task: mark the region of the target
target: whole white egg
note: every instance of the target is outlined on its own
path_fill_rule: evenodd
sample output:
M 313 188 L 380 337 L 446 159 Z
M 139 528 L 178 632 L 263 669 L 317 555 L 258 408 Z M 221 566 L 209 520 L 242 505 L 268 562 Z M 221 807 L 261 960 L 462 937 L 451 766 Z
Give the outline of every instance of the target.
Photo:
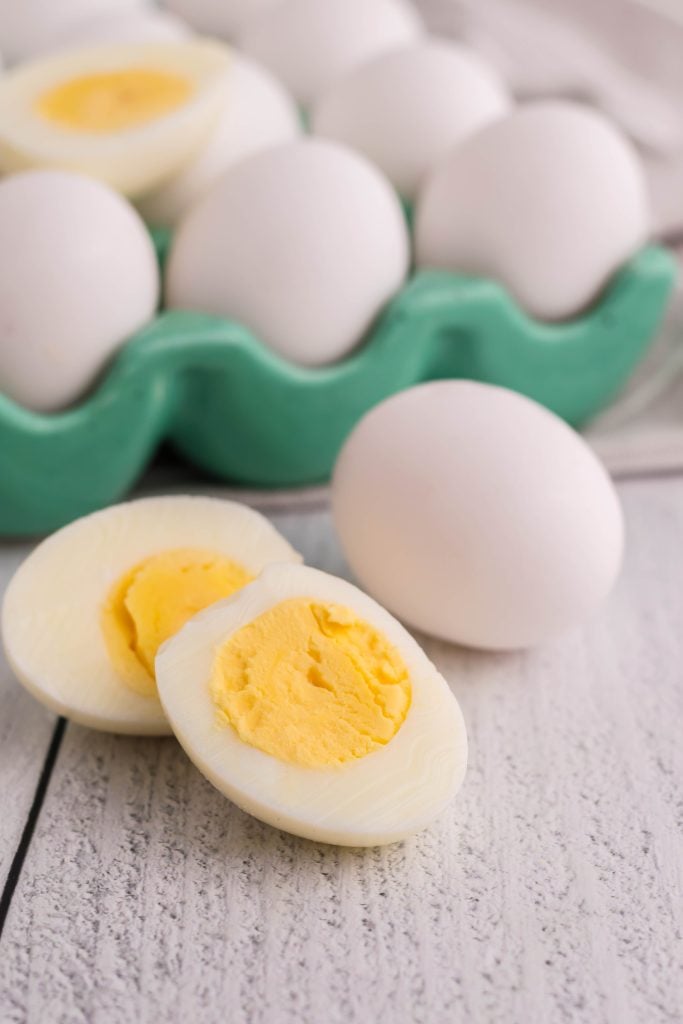
M 379 404 L 360 421 L 344 445 L 335 468 L 332 489 L 334 519 L 349 565 L 365 589 L 411 626 L 445 640 L 488 649 L 514 649 L 536 644 L 584 620 L 604 601 L 618 575 L 623 545 L 622 515 L 616 492 L 603 466 L 581 438 L 559 418 L 531 400 L 506 389 L 465 381 L 438 381 L 412 388 Z
M 198 32 L 230 41 L 242 29 L 249 19 L 262 10 L 274 5 L 279 0 L 166 0 L 165 6 L 181 17 Z
M 643 169 L 634 148 L 616 127 L 602 115 L 578 104 L 555 101 L 534 103 L 521 107 L 462 142 L 427 176 L 418 199 L 415 227 L 417 265 L 498 278 L 529 313 L 541 319 L 555 320 L 575 316 L 593 301 L 616 271 L 647 239 L 650 218 Z
M 370 61 L 341 79 L 319 98 L 312 109 L 312 132 L 340 141 L 357 149 L 382 168 L 402 195 L 413 199 L 424 175 L 458 142 L 508 111 L 511 99 L 498 75 L 475 53 L 460 45 L 443 40 L 427 39 Z
M 238 53 L 233 53 L 225 79 L 225 102 L 218 122 L 207 143 L 197 156 L 176 175 L 140 201 L 137 206 L 149 224 L 174 226 L 183 215 L 215 182 L 225 170 L 245 157 L 262 149 L 296 138 L 303 130 L 299 111 L 291 96 L 270 72 Z
M 196 310 L 240 321 L 271 348 L 293 362 L 311 366 L 337 361 L 357 345 L 383 306 L 401 286 L 409 265 L 409 242 L 404 215 L 395 193 L 382 173 L 360 155 L 327 140 L 303 139 L 257 153 L 231 168 L 189 212 L 176 231 L 167 267 L 166 296 L 168 307 Z
M 65 407 L 83 394 L 117 348 L 154 315 L 159 295 L 158 267 L 150 237 L 139 215 L 119 194 L 95 180 L 74 173 L 48 170 L 23 172 L 0 181 L 0 391 L 31 410 L 52 411 Z
M 179 18 L 168 12 L 146 7 L 134 8 L 119 10 L 105 10 L 86 20 L 80 20 L 73 25 L 67 24 L 61 32 L 56 33 L 45 48 L 51 51 L 83 45 L 103 43 L 172 43 L 187 39 L 191 33 L 189 27 Z
M 269 67 L 285 84 L 301 104 L 308 105 L 335 81 L 370 59 L 410 44 L 423 33 L 422 24 L 414 7 L 405 0 L 281 0 L 249 20 L 239 39 L 240 48 Z
M 0 45 L 9 63 L 21 61 L 38 53 L 48 51 L 54 42 L 67 30 L 100 14 L 127 11 L 141 6 L 141 0 L 48 0 L 0 0 Z

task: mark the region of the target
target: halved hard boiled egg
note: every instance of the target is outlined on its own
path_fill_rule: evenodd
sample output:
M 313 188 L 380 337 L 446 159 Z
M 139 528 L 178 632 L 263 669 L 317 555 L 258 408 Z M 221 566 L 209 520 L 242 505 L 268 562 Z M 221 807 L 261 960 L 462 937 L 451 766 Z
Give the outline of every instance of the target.
M 230 50 L 220 43 L 204 40 L 190 40 L 177 43 L 100 45 L 66 51 L 25 64 L 4 75 L 0 81 L 0 163 L 7 172 L 41 165 L 78 170 L 101 179 L 125 194 L 135 197 L 163 182 L 181 168 L 207 140 L 225 102 L 224 80 L 231 58 Z
M 157 695 L 154 670 L 156 649 L 197 612 L 252 581 L 270 561 L 300 561 L 300 557 L 263 516 L 239 503 L 201 497 L 172 496 L 144 499 L 108 508 L 70 524 L 40 544 L 18 570 L 7 589 L 2 610 L 2 634 L 7 658 L 18 678 L 34 696 L 58 713 L 94 728 L 129 734 L 166 734 L 171 732 Z
M 305 566 L 272 565 L 231 599 L 219 602 L 190 620 L 157 654 L 156 675 L 160 698 L 177 738 L 200 771 L 238 806 L 265 822 L 302 837 L 341 845 L 368 846 L 394 842 L 422 829 L 449 803 L 463 780 L 467 757 L 466 731 L 460 708 L 445 680 L 398 621 L 350 583 Z

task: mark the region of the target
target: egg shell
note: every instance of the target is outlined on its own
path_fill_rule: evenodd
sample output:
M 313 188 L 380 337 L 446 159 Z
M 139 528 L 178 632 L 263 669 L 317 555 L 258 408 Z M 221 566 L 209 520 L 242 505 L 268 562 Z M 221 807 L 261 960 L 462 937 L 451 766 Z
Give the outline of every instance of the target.
M 468 381 L 439 381 L 412 388 L 381 403 L 361 420 L 343 447 L 334 471 L 332 490 L 334 520 L 349 564 L 364 588 L 411 626 L 449 641 L 488 649 L 512 649 L 534 645 L 588 618 L 606 598 L 617 576 L 622 559 L 623 529 L 619 500 L 607 473 L 583 440 L 557 416 L 516 392 Z
M 349 846 L 372 846 L 394 842 L 422 829 L 448 805 L 463 781 L 467 758 L 466 730 L 460 709 L 447 684 L 415 641 L 392 616 L 350 583 L 305 566 L 272 565 L 235 597 L 218 603 L 196 616 L 158 652 L 156 663 L 157 682 L 163 706 L 186 753 L 209 781 L 243 809 L 271 825 L 313 840 Z M 208 686 L 215 649 L 241 627 L 281 601 L 296 596 L 343 605 L 377 628 L 397 648 L 411 676 L 412 698 L 407 717 L 392 740 L 381 749 L 335 769 L 316 770 L 285 763 L 240 740 L 235 731 L 217 724 L 215 707 Z
M 80 20 L 74 25 L 69 24 L 60 32 L 55 34 L 43 49 L 47 52 L 83 45 L 122 43 L 155 43 L 178 42 L 188 38 L 191 34 L 189 28 L 182 20 L 167 12 L 145 7 L 127 9 L 105 10 L 85 20 Z
M 280 1 L 278 0 L 166 0 L 165 6 L 181 17 L 198 32 L 231 41 L 253 16 Z
M 108 655 L 100 623 L 101 610 L 111 588 L 123 574 L 143 560 L 165 550 L 192 547 L 206 548 L 239 561 L 252 575 L 257 575 L 269 561 L 300 561 L 300 557 L 263 516 L 247 507 L 234 502 L 195 496 L 175 495 L 142 499 L 113 506 L 73 522 L 42 542 L 21 565 L 8 586 L 2 607 L 2 638 L 7 658 L 17 678 L 39 700 L 57 713 L 91 728 L 126 734 L 165 735 L 172 732 L 157 697 L 142 696 L 120 681 Z
M 458 142 L 509 110 L 510 99 L 502 82 L 494 71 L 473 51 L 445 40 L 427 39 L 367 62 L 340 80 L 319 97 L 312 110 L 311 123 L 313 133 L 335 139 L 362 152 L 385 172 L 401 194 L 412 200 L 424 175 Z
M 51 48 L 54 42 L 67 30 L 100 14 L 105 15 L 116 12 L 125 12 L 141 8 L 141 0 L 48 0 L 0 0 L 0 46 L 10 63 L 19 62 Z
M 123 198 L 102 184 L 84 176 L 58 171 L 33 171 L 7 177 L 0 185 L 0 391 L 32 410 L 57 411 L 80 397 L 122 343 L 154 316 L 159 297 L 159 275 L 155 253 L 148 233 L 138 214 Z
M 133 197 L 144 194 L 172 176 L 194 156 L 207 141 L 225 102 L 223 85 L 232 54 L 228 47 L 212 40 L 189 39 L 184 41 L 159 43 L 120 43 L 78 46 L 36 58 L 0 76 L 0 167 L 8 173 L 35 167 L 57 167 L 86 173 Z M 190 95 L 175 108 L 141 123 L 134 121 L 128 126 L 109 130 L 66 130 L 62 124 L 45 116 L 37 101 L 47 93 L 77 78 L 141 68 L 182 78 L 191 86 Z
M 196 156 L 171 179 L 139 201 L 138 208 L 148 223 L 159 226 L 173 226 L 228 168 L 245 157 L 262 149 L 296 138 L 303 130 L 298 108 L 283 86 L 264 68 L 240 54 L 233 54 L 224 83 L 225 100 L 219 119 L 208 141 Z
M 418 199 L 415 221 L 416 260 L 419 266 L 483 275 L 499 279 L 531 315 L 550 320 L 573 317 L 594 301 L 614 273 L 647 239 L 650 218 L 644 176 L 639 158 L 630 143 L 603 115 L 575 103 L 543 102 L 520 107 L 455 147 L 425 180 Z
M 249 20 L 239 39 L 240 48 L 270 68 L 285 84 L 301 104 L 308 105 L 337 79 L 369 60 L 391 50 L 408 45 L 422 34 L 422 23 L 414 7 L 404 0 L 281 0 Z
M 408 269 L 409 246 L 406 222 L 398 198 L 381 172 L 356 153 L 326 140 L 303 139 L 258 153 L 230 169 L 180 223 L 172 244 L 166 275 L 167 307 L 201 311 L 239 321 L 284 358 L 303 365 L 320 365 L 338 360 L 358 344 L 383 305 L 400 288 Z

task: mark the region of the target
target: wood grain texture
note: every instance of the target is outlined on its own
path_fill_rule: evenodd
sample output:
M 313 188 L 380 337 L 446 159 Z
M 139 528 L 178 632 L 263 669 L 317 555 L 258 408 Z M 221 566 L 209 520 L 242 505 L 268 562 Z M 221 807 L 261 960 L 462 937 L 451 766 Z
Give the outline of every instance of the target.
M 0 781 L 1 805 L 0 818 L 0 892 L 5 883 L 11 862 L 16 850 L 31 806 L 38 781 L 54 728 L 55 717 L 30 698 L 13 678 L 0 644 Z M 8 580 L 29 549 L 26 545 L 0 545 L 0 604 Z
M 680 725 L 683 706 L 683 480 L 624 485 L 630 544 L 624 578 L 602 619 L 530 655 L 485 656 L 428 641 L 428 649 L 450 680 L 468 720 L 472 751 L 470 771 L 459 799 L 434 827 L 411 841 L 381 850 L 345 850 L 317 845 L 271 830 L 232 807 L 199 776 L 173 741 L 131 740 L 69 727 L 9 916 L 0 954 L 0 1021 L 9 1022 L 213 1022 L 281 1024 L 442 1022 L 644 1024 L 680 1021 L 683 1004 L 681 928 L 683 802 L 680 789 L 683 767 Z M 277 516 L 275 521 L 313 564 L 340 573 L 344 565 L 325 512 Z

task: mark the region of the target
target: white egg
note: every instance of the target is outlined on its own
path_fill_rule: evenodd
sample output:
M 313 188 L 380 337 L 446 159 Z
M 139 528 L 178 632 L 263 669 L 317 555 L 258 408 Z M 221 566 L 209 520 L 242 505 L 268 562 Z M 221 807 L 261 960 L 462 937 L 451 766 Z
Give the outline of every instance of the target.
M 404 0 L 283 0 L 249 19 L 239 39 L 240 48 L 270 68 L 285 84 L 301 104 L 308 105 L 335 81 L 370 59 L 412 43 L 422 34 L 422 24 L 414 7 Z
M 6 172 L 35 167 L 60 167 L 87 173 L 134 197 L 170 178 L 207 142 L 225 103 L 224 83 L 232 52 L 222 44 L 202 39 L 171 43 L 138 43 L 83 46 L 35 59 L 0 77 L 0 164 Z
M 55 411 L 73 402 L 85 392 L 114 352 L 155 314 L 159 295 L 159 275 L 154 249 L 142 219 L 124 199 L 104 185 L 87 177 L 59 171 L 35 171 L 9 176 L 0 183 L 0 391 L 26 407 L 41 411 Z
M 23 61 L 37 53 L 49 49 L 54 41 L 66 30 L 101 14 L 129 11 L 140 8 L 142 0 L 48 0 L 0 0 L 0 45 L 10 63 Z
M 197 32 L 231 41 L 252 16 L 274 4 L 280 0 L 166 0 L 165 6 L 187 21 Z
M 626 138 L 601 114 L 574 103 L 546 102 L 526 105 L 485 128 L 456 147 L 426 179 L 418 200 L 415 229 L 417 262 L 420 267 L 441 268 L 499 279 L 531 316 L 551 320 L 575 316 L 597 297 L 614 273 L 648 239 L 649 213 L 643 172 L 638 156 Z
M 408 268 L 409 246 L 405 219 L 396 195 L 380 171 L 356 153 L 328 141 L 305 139 L 261 152 L 232 167 L 182 221 L 175 236 L 167 267 L 166 294 L 168 307 L 197 310 L 243 322 L 262 341 L 290 361 L 306 365 L 318 365 L 338 360 L 357 345 L 383 306 L 401 286 Z
M 17 677 L 36 698 L 56 712 L 93 728 L 122 733 L 160 735 L 171 731 L 158 699 L 153 670 L 156 648 L 197 611 L 235 591 L 272 561 L 300 561 L 299 557 L 263 516 L 237 503 L 200 497 L 173 496 L 146 499 L 111 507 L 74 522 L 42 542 L 24 562 L 9 584 L 2 609 L 2 636 L 7 658 Z
M 425 827 L 445 808 L 463 782 L 468 745 L 461 711 L 448 685 L 412 638 L 392 616 L 349 583 L 305 566 L 273 565 L 233 599 L 220 602 L 191 620 L 157 655 L 156 670 L 160 698 L 177 737 L 199 770 L 238 806 L 271 825 L 310 839 L 343 845 L 370 846 L 394 842 Z
M 106 10 L 95 16 L 65 27 L 60 33 L 56 33 L 45 48 L 45 52 L 78 46 L 95 44 L 162 43 L 180 42 L 190 37 L 190 29 L 182 20 L 167 12 L 145 7 L 135 8 Z
M 412 388 L 381 403 L 361 420 L 343 447 L 334 472 L 332 489 L 334 520 L 348 561 L 363 586 L 409 625 L 449 641 L 489 649 L 512 649 L 536 644 L 584 620 L 603 603 L 618 574 L 622 557 L 623 529 L 619 501 L 606 471 L 582 439 L 564 422 L 531 400 L 505 389 L 466 381 L 439 381 Z
M 319 98 L 313 107 L 311 124 L 314 133 L 335 139 L 362 152 L 385 172 L 402 195 L 412 200 L 423 177 L 453 146 L 510 109 L 510 99 L 504 86 L 495 73 L 476 53 L 454 43 L 436 39 L 429 39 L 370 61 L 341 79 Z
M 195 158 L 168 182 L 140 200 L 138 207 L 149 224 L 173 226 L 228 168 L 245 157 L 260 150 L 295 138 L 302 133 L 302 123 L 297 106 L 281 84 L 266 70 L 242 55 L 234 54 L 231 59 L 224 87 L 225 99 L 222 114 L 207 143 Z

